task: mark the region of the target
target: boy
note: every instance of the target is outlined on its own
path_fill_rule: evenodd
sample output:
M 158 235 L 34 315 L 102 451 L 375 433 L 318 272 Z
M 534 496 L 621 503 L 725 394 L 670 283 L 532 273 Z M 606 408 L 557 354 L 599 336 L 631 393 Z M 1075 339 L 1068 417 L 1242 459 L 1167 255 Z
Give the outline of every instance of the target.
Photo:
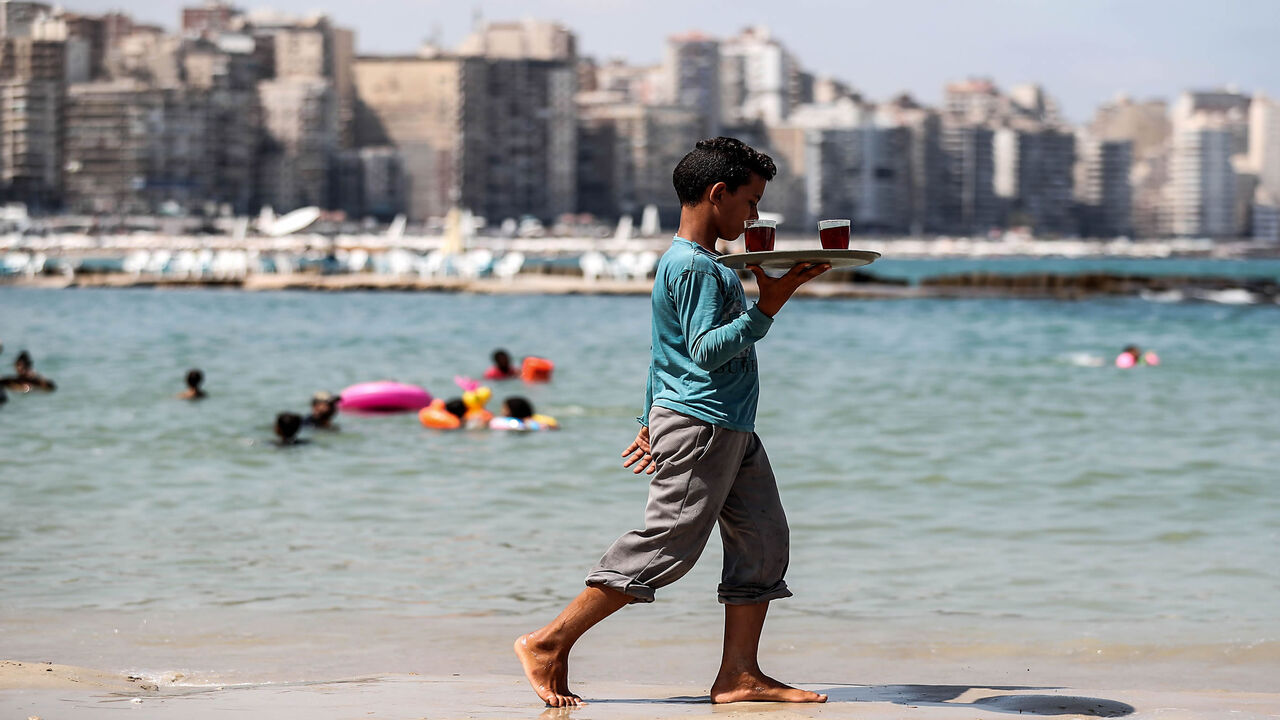
M 318 391 L 311 397 L 311 412 L 303 420 L 304 425 L 324 430 L 338 430 L 338 426 L 332 422 L 338 411 L 337 404 L 339 400 L 338 396 L 326 391 Z
M 13 366 L 16 374 L 0 378 L 0 387 L 5 387 L 25 393 L 34 390 L 55 391 L 56 387 L 54 382 L 34 371 L 32 358 L 27 350 L 22 350 L 16 357 Z
M 186 389 L 178 395 L 178 399 L 193 400 L 200 400 L 206 398 L 207 395 L 201 386 L 205 377 L 200 369 L 191 369 L 186 376 Z
M 759 266 L 749 266 L 759 287 L 759 300 L 748 310 L 738 275 L 716 261 L 715 242 L 739 237 L 747 220 L 755 219 L 766 184 L 777 172 L 771 159 L 733 138 L 704 139 L 676 166 L 672 179 L 682 206 L 678 233 L 659 263 L 652 293 L 652 354 L 642 427 L 623 454 L 625 467 L 652 474 L 645 530 L 629 532 L 614 543 L 586 579 L 587 586 L 551 624 L 517 639 L 513 647 L 536 694 L 552 707 L 579 706 L 583 700 L 568 689 L 568 654 L 584 632 L 628 603 L 653 601 L 655 590 L 676 581 L 692 567 L 718 521 L 726 557 L 719 595 L 726 614 L 723 661 L 709 694 L 713 703 L 745 701 L 824 702 L 827 697 L 785 685 L 764 675 L 755 657 L 769 601 L 791 595 L 783 579 L 788 561 L 788 529 L 767 455 L 753 431 L 759 383 L 754 343 L 764 337 L 776 314 L 799 286 L 824 273 L 829 264 L 798 265 L 780 278 L 768 278 Z

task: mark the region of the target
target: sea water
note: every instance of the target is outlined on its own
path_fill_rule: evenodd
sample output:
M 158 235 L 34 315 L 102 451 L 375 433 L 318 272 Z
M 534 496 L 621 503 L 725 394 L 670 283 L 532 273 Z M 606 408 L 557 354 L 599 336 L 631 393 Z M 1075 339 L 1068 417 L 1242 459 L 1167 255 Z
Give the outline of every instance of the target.
M 620 468 L 620 454 L 637 430 L 648 360 L 649 309 L 647 297 L 264 293 L 212 290 L 44 290 L 0 288 L 0 363 L 27 348 L 58 391 L 11 397 L 0 409 L 0 614 L 9 654 L 67 662 L 122 627 L 181 617 L 185 637 L 138 638 L 127 657 L 145 657 L 167 641 L 194 648 L 271 645 L 236 633 L 267 618 L 279 636 L 306 637 L 359 620 L 393 637 L 406 622 L 458 617 L 540 625 L 581 588 L 581 579 L 615 536 L 642 523 L 646 481 Z M 1173 646 L 1273 647 L 1280 636 L 1280 355 L 1280 308 L 1138 301 L 909 300 L 875 301 L 797 299 L 786 307 L 759 349 L 762 388 L 757 429 L 769 452 L 793 530 L 789 582 L 797 597 L 777 604 L 773 616 L 814 635 L 839 622 L 950 634 L 960 627 L 975 642 L 1031 633 Z M 338 418 L 338 432 L 304 432 L 310 444 L 281 449 L 270 442 L 276 412 L 305 412 L 311 393 L 382 378 L 416 383 L 445 398 L 460 394 L 454 376 L 479 377 L 495 347 L 556 362 L 551 384 L 494 383 L 494 411 L 504 396 L 522 394 L 563 425 L 557 433 L 443 432 L 423 428 L 413 414 Z M 719 544 L 714 537 L 697 569 L 644 610 L 650 620 L 704 624 L 715 637 Z M 1111 359 L 1130 342 L 1160 354 L 1161 365 L 1119 371 Z M 207 400 L 178 401 L 186 371 L 198 366 L 206 375 Z

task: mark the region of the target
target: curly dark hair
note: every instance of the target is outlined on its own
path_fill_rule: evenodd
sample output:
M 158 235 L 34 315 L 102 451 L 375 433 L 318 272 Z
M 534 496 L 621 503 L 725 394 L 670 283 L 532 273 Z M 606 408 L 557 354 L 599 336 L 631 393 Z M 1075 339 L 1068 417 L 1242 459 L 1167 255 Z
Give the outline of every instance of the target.
M 748 183 L 753 172 L 767 180 L 772 180 L 778 171 L 771 157 L 754 149 L 737 139 L 724 136 L 703 140 L 678 163 L 673 173 L 673 184 L 682 206 L 698 205 L 705 190 L 717 182 L 724 182 L 731 192 Z

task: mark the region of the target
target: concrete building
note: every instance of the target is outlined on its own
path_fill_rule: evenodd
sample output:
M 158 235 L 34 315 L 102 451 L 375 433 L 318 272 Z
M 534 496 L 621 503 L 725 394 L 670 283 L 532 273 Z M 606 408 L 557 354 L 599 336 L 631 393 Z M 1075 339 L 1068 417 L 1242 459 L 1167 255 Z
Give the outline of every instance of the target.
M 758 121 L 768 124 L 778 124 L 788 117 L 796 94 L 793 85 L 797 63 L 791 54 L 763 27 L 751 27 L 721 42 L 720 74 L 722 90 L 720 105 L 723 125 L 737 125 Z
M 1239 233 L 1236 203 L 1236 172 L 1232 162 L 1233 149 L 1236 144 L 1236 136 L 1233 128 L 1221 118 L 1213 115 L 1200 114 L 1182 120 L 1174 134 L 1170 163 L 1170 175 L 1166 196 L 1171 232 L 1179 236 L 1233 237 Z
M 1001 224 L 1002 206 L 994 191 L 994 132 L 988 127 L 972 124 L 955 117 L 944 115 L 941 127 L 941 139 L 944 183 L 939 198 L 945 233 L 984 235 L 993 228 Z
M 1002 127 L 993 132 L 993 188 L 996 196 L 1001 198 L 1007 211 L 1006 222 L 1014 226 L 1029 226 L 1039 234 L 1066 234 L 1075 232 L 1073 177 L 1075 157 L 1075 139 L 1073 134 L 1050 127 L 1027 126 L 1022 128 Z
M 39 20 L 52 14 L 52 8 L 49 4 L 38 2 L 30 2 L 23 0 L 0 0 L 0 37 L 14 38 L 25 37 L 31 37 L 33 33 L 33 27 Z
M 674 167 L 701 138 L 702 116 L 694 110 L 681 107 L 606 103 L 581 106 L 579 110 L 578 169 L 578 210 L 611 220 L 626 213 L 638 217 L 646 205 L 657 205 L 661 225 L 673 228 L 678 222 L 680 205 L 672 184 L 671 174 Z
M 6 198 L 49 209 L 57 204 L 62 184 L 62 135 L 66 87 L 65 78 L 65 43 L 24 37 L 0 37 L 0 190 Z
M 211 160 L 216 137 L 209 112 L 209 91 L 181 88 L 154 88 L 134 79 L 74 84 L 69 88 L 66 117 L 66 206 L 73 211 L 91 213 L 149 213 L 174 209 L 197 211 L 221 197 L 216 166 Z
M 335 25 L 328 16 L 320 15 L 300 19 L 264 11 L 248 13 L 239 21 L 258 43 L 255 51 L 260 77 L 277 79 L 306 78 L 326 79 L 332 86 L 334 95 L 331 111 L 334 115 L 333 122 L 338 129 L 339 147 L 352 147 L 355 142 L 356 91 L 354 82 L 355 40 L 353 31 Z
M 595 88 L 580 87 L 580 91 L 588 89 L 603 92 L 617 93 L 621 104 L 632 104 L 655 105 L 665 103 L 665 97 L 661 95 L 664 84 L 662 66 L 632 66 L 621 60 L 612 60 L 594 67 Z
M 574 33 L 558 23 L 530 19 L 520 21 L 490 22 L 475 31 L 460 44 L 457 53 L 462 56 L 483 57 L 494 59 L 514 59 L 574 62 L 577 57 L 577 45 Z
M 970 78 L 960 82 L 950 83 L 945 86 L 943 112 L 958 123 L 974 125 L 992 122 L 1000 117 L 1005 101 L 993 81 L 988 78 Z
M 946 183 L 946 170 L 941 144 L 941 115 L 935 110 L 923 107 L 907 96 L 900 96 L 878 108 L 879 122 L 885 126 L 903 128 L 907 131 L 906 165 L 909 188 L 907 215 L 907 231 L 913 234 L 944 232 L 945 226 L 940 198 Z
M 1172 129 L 1176 132 L 1188 123 L 1196 124 L 1198 118 L 1202 116 L 1211 116 L 1219 127 L 1228 131 L 1232 137 L 1230 151 L 1233 156 L 1247 154 L 1249 150 L 1249 112 L 1251 100 L 1250 96 L 1230 89 L 1218 90 L 1194 91 L 1183 92 L 1173 106 L 1171 116 Z
M 1253 97 L 1249 113 L 1249 141 L 1248 164 L 1258 178 L 1260 186 L 1271 196 L 1280 197 L 1280 103 L 1260 93 Z
M 1099 140 L 1082 133 L 1077 138 L 1076 197 L 1080 207 L 1080 233 L 1087 237 L 1107 237 L 1130 236 L 1134 233 L 1133 216 L 1133 197 L 1130 175 L 1133 164 L 1133 142 L 1126 140 Z
M 403 157 L 398 149 L 388 146 L 351 149 L 340 152 L 338 160 L 338 170 L 336 174 L 338 206 L 351 218 L 371 217 L 383 221 L 389 221 L 406 210 L 407 187 Z
M 484 172 L 484 192 L 478 196 L 463 196 L 464 206 L 494 221 L 531 215 L 548 222 L 576 210 L 577 126 L 575 103 L 576 77 L 574 64 L 562 61 L 486 59 L 483 105 L 487 108 L 483 127 L 488 160 Z
M 242 15 L 241 11 L 229 4 L 215 0 L 209 0 L 202 5 L 183 7 L 181 11 L 181 32 L 184 36 L 193 37 L 215 36 L 235 29 L 236 20 Z
M 487 119 L 486 93 L 487 69 L 483 59 L 454 57 L 374 56 L 358 58 L 354 69 L 358 96 L 356 136 L 358 146 L 394 146 L 402 155 L 407 185 L 406 214 L 414 221 L 443 217 L 449 210 L 483 194 L 489 153 L 484 130 Z
M 669 104 L 694 110 L 702 116 L 703 122 L 700 133 L 704 138 L 720 135 L 721 119 L 720 103 L 721 99 L 720 60 L 721 50 L 719 41 L 701 33 L 693 32 L 668 37 L 663 65 L 663 78 Z
M 1253 199 L 1252 210 L 1252 236 L 1254 240 L 1280 246 L 1280 197 L 1268 191 L 1263 187 L 1259 187 Z
M 845 98 L 829 105 L 808 104 L 796 107 L 787 124 L 768 128 L 768 147 L 776 153 L 780 174 L 793 174 L 802 179 L 801 205 L 798 210 L 788 207 L 785 211 L 788 231 L 815 234 L 818 220 L 832 218 L 852 219 L 854 233 L 900 233 L 908 231 L 911 224 L 912 192 L 910 147 L 911 131 L 893 118 L 882 115 Z M 791 198 L 784 192 L 780 199 L 787 203 Z
M 65 204 L 70 211 L 84 213 L 145 213 L 151 210 L 142 193 L 147 181 L 150 130 L 148 120 L 156 103 L 156 93 L 148 93 L 140 82 L 126 79 L 73 85 L 69 88 L 66 115 L 66 159 Z
M 1098 107 L 1092 120 L 1087 127 L 1089 136 L 1101 141 L 1115 140 L 1120 141 L 1126 140 L 1131 142 L 1135 163 L 1167 153 L 1172 131 L 1167 102 L 1161 100 L 1135 101 L 1121 94 L 1115 101 L 1103 104 Z
M 147 86 L 159 88 L 174 88 L 182 85 L 181 60 L 184 42 L 180 36 L 165 34 L 161 28 L 135 27 L 130 33 L 121 37 L 108 47 L 106 59 L 106 75 L 113 79 L 134 79 Z
M 262 111 L 261 124 L 263 143 L 257 171 L 258 204 L 269 205 L 278 213 L 308 206 L 331 207 L 330 170 L 339 146 L 339 137 L 333 110 L 336 99 L 332 85 L 327 79 L 315 77 L 292 77 L 287 79 L 265 80 L 258 83 L 258 101 Z

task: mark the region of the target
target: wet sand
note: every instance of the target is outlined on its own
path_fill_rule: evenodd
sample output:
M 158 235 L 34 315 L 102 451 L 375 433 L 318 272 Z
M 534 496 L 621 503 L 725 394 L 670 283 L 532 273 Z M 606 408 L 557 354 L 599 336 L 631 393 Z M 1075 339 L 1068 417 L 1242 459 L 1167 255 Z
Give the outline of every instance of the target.
M 795 706 L 770 703 L 713 706 L 701 686 L 680 683 L 654 684 L 600 679 L 578 683 L 577 689 L 589 703 L 578 709 L 543 709 L 522 678 L 515 675 L 388 675 L 327 681 L 204 687 L 156 686 L 139 679 L 70 666 L 5 662 L 0 665 L 0 709 L 5 717 L 76 718 L 114 717 L 119 711 L 131 711 L 133 717 L 185 719 L 306 717 L 310 720 L 349 718 L 592 718 L 622 720 L 694 717 L 726 714 L 741 719 L 832 718 L 996 718 L 1011 715 L 1026 717 L 1239 718 L 1275 718 L 1280 711 L 1280 694 L 1194 690 L 1099 689 L 1029 685 L 956 685 L 926 682 L 879 685 L 808 683 L 801 686 L 830 695 L 827 704 Z
M 208 622 L 188 616 L 186 634 L 174 635 L 184 618 L 162 621 L 154 616 L 112 629 L 110 616 L 84 615 L 81 628 L 52 629 L 41 639 L 27 635 L 9 649 L 29 656 L 0 663 L 0 717 L 85 720 L 131 712 L 134 717 L 172 719 L 305 717 L 309 720 L 369 718 L 589 718 L 597 720 L 723 716 L 746 719 L 835 718 L 894 718 L 1109 717 L 1248 720 L 1280 717 L 1280 693 L 1273 689 L 1277 666 L 1273 644 L 1224 652 L 1216 646 L 1123 646 L 1063 637 L 1058 645 L 1029 641 L 977 644 L 959 634 L 886 631 L 873 641 L 878 624 L 829 623 L 823 633 L 809 619 L 781 616 L 768 626 L 761 655 L 765 671 L 794 685 L 830 695 L 823 705 L 741 704 L 713 706 L 706 695 L 719 653 L 718 623 L 652 623 L 636 613 L 610 621 L 582 639 L 572 659 L 571 684 L 589 703 L 578 709 L 548 709 L 534 696 L 510 650 L 510 641 L 530 624 L 518 618 L 401 619 L 390 623 L 353 614 L 347 628 L 322 624 L 306 635 L 272 629 L 272 623 Z

